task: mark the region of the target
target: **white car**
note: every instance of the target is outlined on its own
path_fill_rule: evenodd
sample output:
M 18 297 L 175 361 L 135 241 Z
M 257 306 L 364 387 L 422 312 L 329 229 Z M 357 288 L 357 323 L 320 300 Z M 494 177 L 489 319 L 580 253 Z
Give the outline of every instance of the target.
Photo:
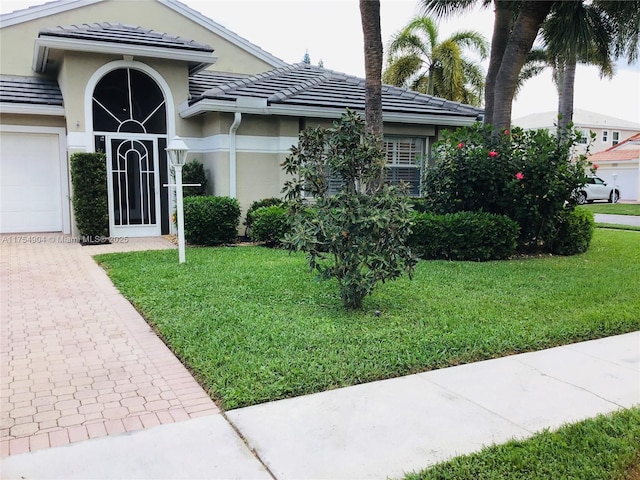
M 620 197 L 619 186 L 610 185 L 600 178 L 596 176 L 589 176 L 585 185 L 578 191 L 577 196 L 579 204 L 591 203 L 595 200 L 606 200 L 610 203 L 616 203 Z

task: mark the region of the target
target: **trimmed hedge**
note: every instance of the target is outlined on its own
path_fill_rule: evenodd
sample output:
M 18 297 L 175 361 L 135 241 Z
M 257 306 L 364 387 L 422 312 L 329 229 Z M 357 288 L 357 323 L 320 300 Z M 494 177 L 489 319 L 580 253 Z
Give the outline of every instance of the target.
M 270 197 L 252 202 L 249 207 L 246 213 L 244 224 L 246 228 L 245 234 L 250 234 L 249 229 L 250 230 L 253 224 L 254 212 L 260 208 L 264 207 L 277 206 L 281 207 L 285 204 L 280 198 Z
M 252 215 L 252 225 L 251 234 L 253 239 L 260 242 L 264 242 L 268 246 L 280 246 L 285 235 L 290 229 L 290 225 L 288 219 L 288 210 L 280 206 L 268 206 L 262 207 L 255 210 Z
M 74 153 L 70 159 L 70 167 L 73 192 L 72 199 L 75 221 L 80 234 L 84 238 L 97 239 L 107 237 L 109 232 L 108 196 L 107 189 L 107 170 L 106 157 L 104 153 Z M 86 243 L 96 243 L 90 241 Z
M 208 182 L 207 176 L 202 163 L 197 160 L 192 160 L 194 161 L 188 162 L 184 165 L 182 171 L 182 178 L 183 184 L 196 184 L 200 183 L 200 186 L 187 186 L 183 187 L 183 197 L 196 196 L 205 196 Z
M 194 196 L 184 198 L 185 239 L 189 244 L 206 246 L 233 243 L 236 238 L 241 213 L 238 201 L 234 198 L 210 196 Z
M 594 216 L 592 212 L 581 208 L 571 210 L 565 210 L 561 215 L 558 224 L 558 228 L 551 249 L 552 253 L 560 255 L 573 255 L 586 252 L 592 239 L 595 227 Z
M 519 231 L 518 223 L 503 215 L 481 212 L 461 212 L 443 215 L 415 212 L 414 216 L 412 234 L 409 239 L 409 244 L 413 252 L 423 259 L 437 259 L 479 261 L 499 260 L 508 258 L 515 253 Z

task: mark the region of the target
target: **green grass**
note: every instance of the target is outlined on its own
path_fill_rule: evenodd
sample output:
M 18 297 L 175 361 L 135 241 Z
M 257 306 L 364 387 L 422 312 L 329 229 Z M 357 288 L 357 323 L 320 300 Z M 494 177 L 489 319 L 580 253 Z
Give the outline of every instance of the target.
M 640 204 L 630 204 L 618 203 L 614 204 L 604 203 L 594 203 L 592 204 L 582 205 L 577 208 L 584 208 L 594 213 L 603 214 L 630 215 L 640 216 Z
M 178 265 L 176 250 L 104 255 L 97 257 L 121 292 L 136 306 L 224 409 L 230 409 L 324 390 L 621 333 L 640 329 L 640 234 L 636 232 L 597 229 L 589 252 L 575 257 L 548 257 L 484 263 L 435 261 L 419 263 L 412 282 L 405 278 L 381 285 L 357 312 L 343 310 L 335 283 L 317 281 L 309 271 L 304 256 L 260 247 L 212 248 L 187 248 L 187 264 Z
M 640 446 L 640 407 L 627 410 L 566 426 L 556 431 L 545 431 L 523 441 L 512 441 L 506 444 L 488 447 L 477 453 L 459 457 L 417 473 L 408 474 L 405 480 L 558 480 L 565 479 L 588 480 L 629 480 L 639 478 Z

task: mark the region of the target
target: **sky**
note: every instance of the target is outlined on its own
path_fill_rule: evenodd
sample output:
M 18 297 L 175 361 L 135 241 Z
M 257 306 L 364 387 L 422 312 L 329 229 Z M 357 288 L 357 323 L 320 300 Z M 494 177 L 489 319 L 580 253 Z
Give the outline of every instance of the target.
M 364 78 L 364 60 L 362 34 L 358 0 L 181 0 L 187 5 L 288 63 L 301 62 L 307 50 L 314 65 L 323 60 L 324 67 Z M 630 65 L 620 61 L 613 79 L 601 79 L 596 67 L 578 66 L 575 89 L 574 109 L 581 109 L 640 123 L 640 64 Z M 514 102 L 512 118 L 517 119 L 528 114 L 557 111 L 557 93 L 551 79 L 551 71 L 546 72 L 527 82 Z M 406 24 L 412 16 L 418 13 L 417 0 L 381 0 L 381 19 L 382 39 L 385 46 L 392 35 Z M 445 39 L 455 31 L 476 30 L 490 40 L 493 26 L 493 13 L 491 9 L 478 9 L 473 12 L 447 21 L 439 21 L 440 39 Z M 4 13 L 42 3 L 38 0 L 1 0 L 0 12 Z

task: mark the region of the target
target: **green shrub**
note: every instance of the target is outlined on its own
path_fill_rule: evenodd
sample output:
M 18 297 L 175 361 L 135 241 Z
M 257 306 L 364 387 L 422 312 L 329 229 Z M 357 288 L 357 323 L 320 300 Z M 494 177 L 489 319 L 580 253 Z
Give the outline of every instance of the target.
M 516 250 L 519 228 L 518 224 L 504 215 L 492 214 L 484 212 L 461 212 L 443 215 L 415 212 L 414 217 L 414 223 L 409 243 L 414 253 L 424 259 L 437 259 L 483 261 L 505 259 L 514 254 Z
M 372 292 L 378 283 L 396 279 L 406 272 L 412 274 L 416 261 L 407 245 L 407 240 L 410 233 L 412 208 L 402 188 L 383 184 L 386 161 L 382 140 L 366 131 L 364 121 L 357 113 L 348 111 L 330 128 L 306 129 L 300 133 L 298 146 L 291 148 L 292 153 L 283 164 L 284 171 L 292 178 L 285 185 L 286 198 L 292 202 L 293 215 L 291 232 L 284 239 L 289 249 L 307 252 L 310 267 L 318 272 L 322 279 L 337 279 L 343 305 L 347 308 L 361 308 L 364 297 Z M 341 188 L 334 196 L 329 193 L 329 179 L 339 179 Z M 305 201 L 305 196 L 313 196 L 315 208 L 311 214 Z
M 182 175 L 183 184 L 200 184 L 200 186 L 191 186 L 183 187 L 183 197 L 196 196 L 205 196 L 208 181 L 203 164 L 196 160 L 187 163 L 183 166 Z
M 185 240 L 189 243 L 195 245 L 216 245 L 228 243 L 233 243 L 236 239 L 240 216 L 240 207 L 238 202 L 235 198 L 208 196 L 192 196 L 184 199 Z
M 290 229 L 288 218 L 289 210 L 280 206 L 266 206 L 254 210 L 253 215 L 253 226 L 251 230 L 252 238 L 257 241 L 264 242 L 268 246 L 278 246 L 282 244 L 282 240 L 286 234 Z
M 105 153 L 76 153 L 71 156 L 70 165 L 73 194 L 72 199 L 75 221 L 82 237 L 90 239 L 98 239 L 109 236 L 108 196 L 107 191 L 107 169 Z M 86 243 L 95 243 L 90 240 Z
M 558 218 L 565 208 L 574 209 L 576 201 L 571 194 L 586 181 L 585 171 L 588 164 L 583 156 L 576 161 L 572 160 L 571 149 L 577 140 L 578 132 L 568 132 L 557 137 L 546 130 L 527 131 L 517 128 L 498 135 L 493 134 L 491 126 L 475 125 L 446 133 L 442 141 L 434 147 L 435 165 L 426 170 L 423 180 L 422 191 L 431 210 L 440 214 L 462 211 L 481 211 L 507 215 L 520 225 L 519 246 L 521 250 L 550 250 L 551 242 L 556 234 Z
M 283 206 L 284 202 L 278 198 L 273 197 L 255 201 L 251 203 L 247 211 L 245 218 L 244 224 L 246 227 L 245 231 L 247 235 L 252 226 L 254 217 L 253 215 L 256 210 L 263 207 L 276 206 Z
M 414 197 L 409 197 L 409 201 L 414 211 L 422 213 L 427 212 L 433 212 L 432 207 L 426 198 L 418 197 L 420 198 Z
M 552 253 L 560 255 L 572 255 L 587 252 L 594 233 L 595 226 L 593 213 L 584 209 L 575 209 L 573 210 L 566 210 L 561 214 L 556 236 L 552 244 Z

